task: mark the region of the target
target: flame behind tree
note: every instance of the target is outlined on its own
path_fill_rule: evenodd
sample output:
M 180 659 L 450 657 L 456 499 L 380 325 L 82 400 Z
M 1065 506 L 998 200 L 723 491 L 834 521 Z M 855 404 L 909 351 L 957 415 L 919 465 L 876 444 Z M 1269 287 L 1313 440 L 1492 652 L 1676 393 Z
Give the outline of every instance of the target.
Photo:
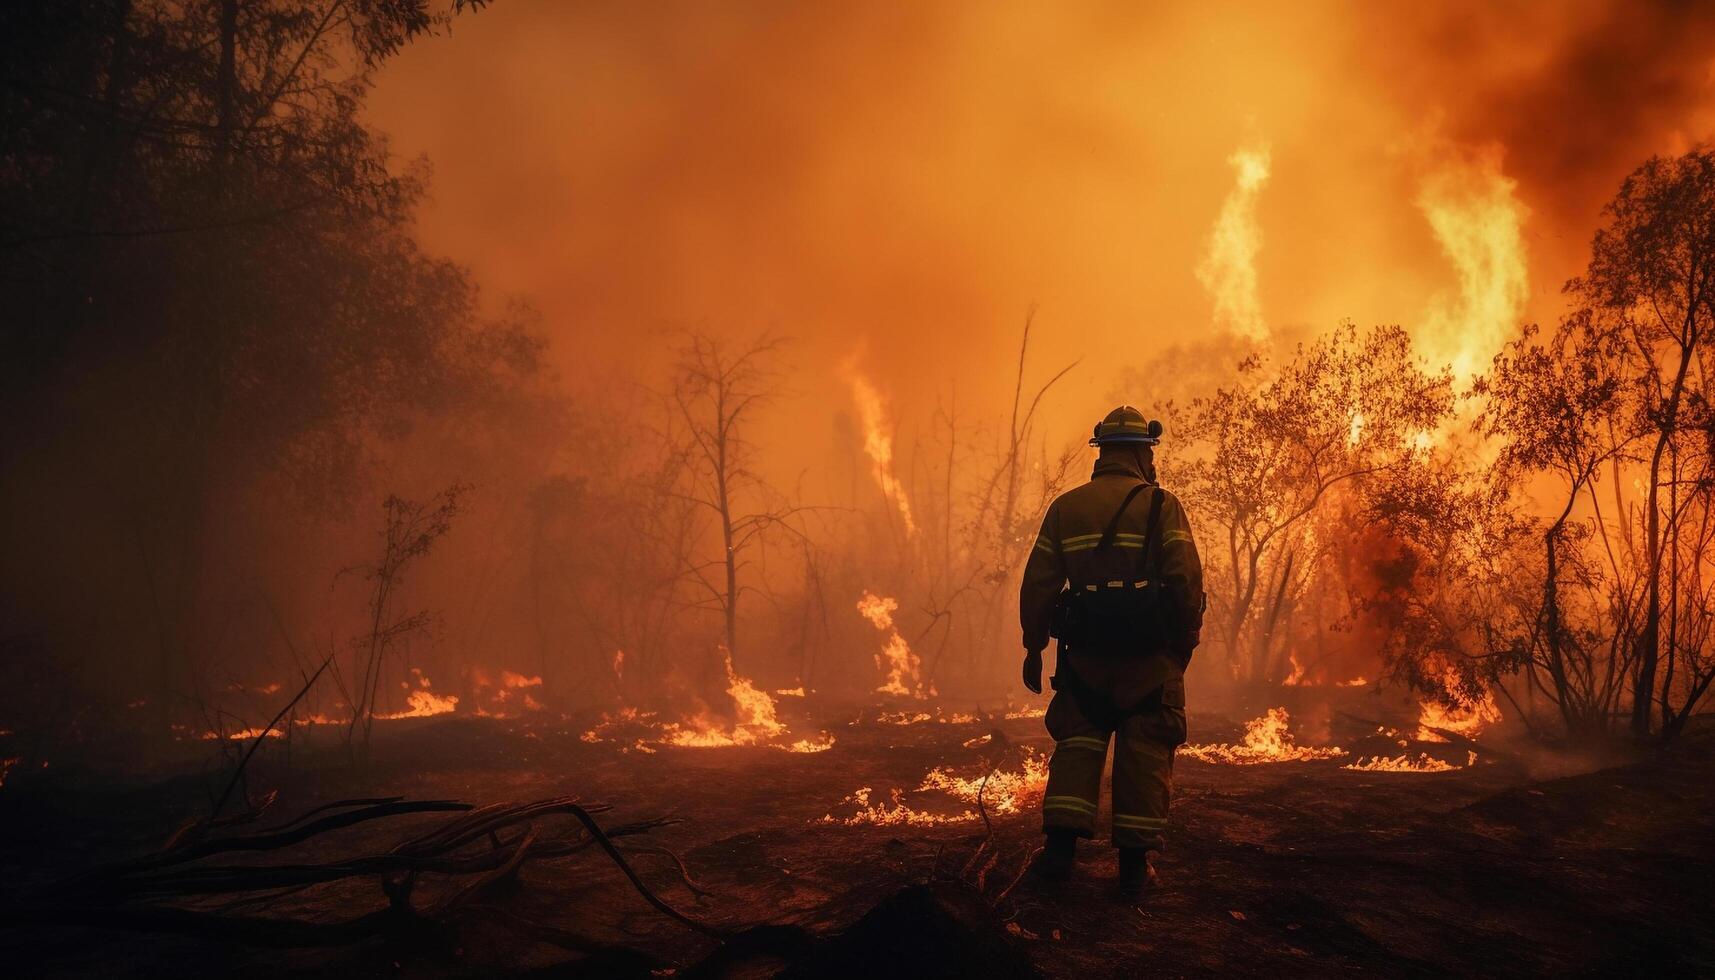
M 1501 172 L 1498 147 L 1461 157 L 1433 171 L 1425 180 L 1416 201 L 1458 278 L 1457 297 L 1437 296 L 1416 334 L 1420 345 L 1436 365 L 1448 364 L 1456 381 L 1465 382 L 1481 370 L 1515 329 L 1529 294 L 1527 260 L 1521 228 L 1529 210 L 1515 196 L 1516 183 Z
M 874 476 L 885 499 L 897 509 L 904 532 L 908 538 L 915 536 L 917 532 L 910 501 L 900 480 L 896 477 L 893 464 L 894 440 L 887 428 L 887 421 L 881 396 L 868 379 L 853 370 L 847 373 L 859 411 L 864 433 L 864 450 L 871 460 Z
M 1227 160 L 1235 172 L 1235 183 L 1223 203 L 1209 237 L 1204 257 L 1196 269 L 1196 276 L 1213 299 L 1215 324 L 1247 339 L 1260 341 L 1268 339 L 1268 328 L 1261 311 L 1255 261 L 1262 244 L 1262 235 L 1256 214 L 1257 200 L 1270 175 L 1271 153 L 1269 145 L 1265 142 L 1241 148 Z
M 897 599 L 882 597 L 866 591 L 856 605 L 858 610 L 877 630 L 888 634 L 888 640 L 882 651 L 876 655 L 876 665 L 887 677 L 876 692 L 921 698 L 934 694 L 933 685 L 926 693 L 922 686 L 920 660 L 896 628 L 892 615 L 898 608 Z

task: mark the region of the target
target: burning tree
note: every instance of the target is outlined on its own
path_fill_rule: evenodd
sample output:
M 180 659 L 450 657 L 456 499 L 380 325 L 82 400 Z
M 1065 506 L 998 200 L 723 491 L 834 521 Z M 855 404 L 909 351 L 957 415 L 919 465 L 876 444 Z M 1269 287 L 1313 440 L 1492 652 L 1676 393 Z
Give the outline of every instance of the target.
M 1225 582 L 1225 588 L 1211 588 L 1214 626 L 1237 674 L 1258 682 L 1270 679 L 1276 613 L 1259 616 L 1271 597 L 1283 596 L 1292 589 L 1295 557 L 1309 545 L 1309 521 L 1336 488 L 1398 470 L 1424 449 L 1451 409 L 1450 376 L 1427 373 L 1415 363 L 1406 333 L 1398 327 L 1380 327 L 1362 333 L 1349 324 L 1304 346 L 1270 377 L 1258 358 L 1240 365 L 1250 384 L 1223 389 L 1193 404 L 1192 434 L 1200 450 L 1183 468 L 1183 493 L 1204 526 L 1214 525 L 1213 545 L 1202 549 L 1211 565 L 1211 582 Z
M 1653 158 L 1629 176 L 1605 210 L 1587 273 L 1566 285 L 1576 305 L 1546 342 L 1528 330 L 1502 354 L 1485 386 L 1490 398 L 1484 427 L 1501 442 L 1501 463 L 1525 475 L 1552 474 L 1561 481 L 1563 503 L 1545 531 L 1539 650 L 1528 666 L 1542 668 L 1550 680 L 1544 687 L 1573 731 L 1606 731 L 1629 685 L 1631 730 L 1641 738 L 1654 730 L 1657 708 L 1662 736 L 1676 735 L 1715 678 L 1715 657 L 1708 648 L 1711 591 L 1703 553 L 1715 530 L 1710 497 L 1715 488 L 1715 415 L 1711 411 L 1709 335 L 1715 315 L 1715 151 L 1702 147 L 1675 159 Z M 1568 607 L 1568 584 L 1586 594 L 1585 602 Z M 1611 483 L 1612 509 L 1603 505 L 1603 473 Z
M 1515 502 L 1516 484 L 1466 464 L 1458 453 L 1442 450 L 1421 456 L 1365 490 L 1361 517 L 1385 530 L 1386 552 L 1366 557 L 1373 567 L 1364 591 L 1355 596 L 1357 606 L 1380 623 L 1380 652 L 1386 674 L 1430 696 L 1442 719 L 1488 700 L 1491 684 L 1511 696 L 1501 682 L 1513 672 L 1531 667 L 1537 620 L 1532 588 L 1540 567 L 1532 561 L 1531 543 L 1538 539 L 1539 523 L 1523 513 Z

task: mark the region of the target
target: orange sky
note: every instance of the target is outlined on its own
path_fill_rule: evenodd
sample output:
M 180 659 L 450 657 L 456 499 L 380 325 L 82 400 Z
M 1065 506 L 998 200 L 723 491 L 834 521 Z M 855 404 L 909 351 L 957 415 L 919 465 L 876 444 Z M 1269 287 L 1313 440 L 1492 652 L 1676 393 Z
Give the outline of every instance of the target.
M 1050 415 L 1070 439 L 1110 405 L 1120 371 L 1148 360 L 1150 350 L 1210 333 L 1215 303 L 1196 273 L 1236 175 L 1228 159 L 1243 146 L 1268 148 L 1268 176 L 1254 197 L 1256 306 L 1271 332 L 1397 321 L 1422 334 L 1481 308 L 1508 319 L 1506 288 L 1469 301 L 1425 207 L 1426 193 L 1507 203 L 1527 267 L 1517 316 L 1552 319 L 1561 282 L 1578 269 L 1600 204 L 1640 159 L 1706 137 L 1712 129 L 1710 17 L 1673 8 L 1601 3 L 1440 5 L 1416 12 L 1400 4 L 652 3 L 509 0 L 457 21 L 451 36 L 413 45 L 380 75 L 369 113 L 404 158 L 426 153 L 435 167 L 433 199 L 420 226 L 427 246 L 469 265 L 492 296 L 523 295 L 541 310 L 562 372 L 571 378 L 652 357 L 678 325 L 744 332 L 769 326 L 796 338 L 794 392 L 771 426 L 823 438 L 855 410 L 838 369 L 855 354 L 908 429 L 956 385 L 962 405 L 1000 411 L 1025 309 L 1038 304 L 1038 368 L 1085 358 Z

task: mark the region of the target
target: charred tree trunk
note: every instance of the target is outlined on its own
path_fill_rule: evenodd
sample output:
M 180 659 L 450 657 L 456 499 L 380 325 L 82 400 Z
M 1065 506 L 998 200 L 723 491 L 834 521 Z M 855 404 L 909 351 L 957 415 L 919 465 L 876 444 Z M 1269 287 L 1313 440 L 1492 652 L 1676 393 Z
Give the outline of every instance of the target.
M 216 123 L 214 165 L 217 194 L 224 189 L 225 174 L 231 164 L 237 97 L 236 56 L 237 40 L 238 0 L 219 0 L 219 58 L 216 84 L 217 114 Z
M 1632 731 L 1637 738 L 1647 738 L 1650 732 L 1657 668 L 1661 610 L 1660 588 L 1662 553 L 1660 511 L 1661 464 L 1676 429 L 1677 412 L 1698 340 L 1697 310 L 1695 304 L 1689 304 L 1679 346 L 1679 364 L 1659 422 L 1660 430 L 1651 459 L 1646 524 L 1647 597 L 1644 625 L 1637 642 L 1638 666 L 1633 694 Z

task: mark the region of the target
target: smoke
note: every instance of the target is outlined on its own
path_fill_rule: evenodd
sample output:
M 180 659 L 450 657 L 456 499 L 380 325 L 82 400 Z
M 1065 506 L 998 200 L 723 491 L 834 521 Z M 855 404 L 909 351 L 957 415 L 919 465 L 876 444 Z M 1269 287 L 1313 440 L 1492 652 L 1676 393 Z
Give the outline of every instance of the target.
M 1676 153 L 1710 137 L 1715 120 L 1715 6 L 1682 2 L 1635 3 L 1606 1 L 1556 5 L 1442 4 L 1393 9 L 1357 7 L 1357 30 L 1373 40 L 1361 58 L 1365 73 L 1404 107 L 1441 118 L 1447 137 L 1465 146 L 1503 148 L 1509 173 L 1518 181 L 1518 195 L 1543 225 L 1534 236 L 1557 275 L 1537 278 L 1552 292 L 1580 264 L 1600 208 L 1617 190 L 1621 179 L 1649 155 Z
M 203 646 L 248 651 L 344 641 L 365 611 L 366 589 L 340 571 L 371 555 L 381 490 L 423 495 L 462 479 L 479 484 L 475 509 L 412 579 L 412 607 L 438 610 L 434 691 L 473 706 L 476 685 L 453 668 L 478 663 L 558 679 L 623 672 L 627 687 L 662 669 L 663 655 L 622 636 L 570 657 L 601 592 L 547 604 L 531 589 L 599 559 L 623 572 L 647 566 L 621 532 L 655 521 L 662 542 L 695 537 L 693 518 L 633 510 L 621 473 L 650 478 L 632 452 L 666 424 L 649 391 L 680 327 L 749 338 L 765 328 L 793 338 L 788 386 L 746 434 L 758 475 L 808 506 L 842 502 L 844 461 L 861 458 L 907 531 L 932 538 L 939 510 L 912 506 L 901 484 L 923 482 L 922 441 L 944 407 L 966 427 L 935 458 L 971 460 L 1004 424 L 1024 311 L 1037 306 L 1030 378 L 1083 358 L 1044 400 L 1033 424 L 1053 449 L 1080 439 L 1116 399 L 1135 403 L 1179 433 L 1173 406 L 1232 378 L 1231 364 L 1260 341 L 1278 346 L 1341 322 L 1404 323 L 1434 360 L 1477 371 L 1519 321 L 1558 314 L 1558 285 L 1580 270 L 1599 209 L 1638 161 L 1714 135 L 1715 7 L 1687 4 L 1244 5 L 804 4 L 508 0 L 406 50 L 379 72 L 365 117 L 388 135 L 401 167 L 422 155 L 433 165 L 432 198 L 416 225 L 424 250 L 469 266 L 491 305 L 522 295 L 538 309 L 549 362 L 576 406 L 571 421 L 523 411 L 505 420 L 462 418 L 395 444 L 384 487 L 364 488 L 362 509 L 334 530 L 224 485 L 196 523 L 219 529 L 219 553 L 204 560 L 183 540 L 154 540 L 130 513 L 106 524 L 86 519 L 53 470 L 5 474 L 32 529 L 9 580 L 69 604 L 90 596 L 116 626 L 165 648 L 149 567 L 182 563 L 184 609 L 248 602 L 242 633 L 210 614 Z M 84 488 L 85 496 L 146 497 L 147 467 L 125 486 Z M 781 614 L 780 636 L 814 650 L 825 639 Z M 863 377 L 841 376 L 854 344 L 867 351 Z M 855 527 L 830 507 L 814 527 Z M 292 671 L 272 668 L 244 681 L 289 681 Z M 855 397 L 860 426 L 839 427 Z
M 1215 324 L 1251 340 L 1267 340 L 1268 328 L 1262 314 L 1257 287 L 1256 258 L 1262 244 L 1262 233 L 1256 217 L 1257 199 L 1270 173 L 1270 150 L 1266 143 L 1239 149 L 1227 160 L 1235 172 L 1235 183 L 1222 205 L 1209 239 L 1204 257 L 1196 270 L 1197 278 L 1209 292 L 1213 301 Z

